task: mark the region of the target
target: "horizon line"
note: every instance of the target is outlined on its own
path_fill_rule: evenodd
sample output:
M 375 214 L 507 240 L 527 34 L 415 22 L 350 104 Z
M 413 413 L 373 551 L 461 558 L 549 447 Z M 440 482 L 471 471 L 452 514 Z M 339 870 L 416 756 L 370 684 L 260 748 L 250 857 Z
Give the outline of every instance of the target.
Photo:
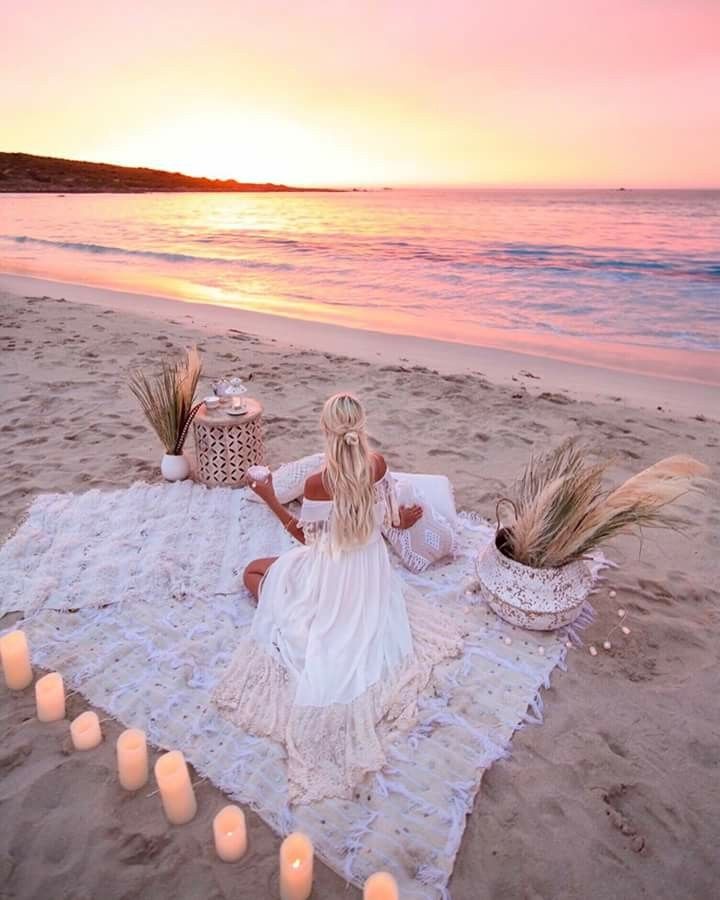
M 629 192 L 634 191 L 720 191 L 720 185 L 639 185 L 619 180 L 612 184 L 543 184 L 522 182 L 516 183 L 489 184 L 474 182 L 453 182 L 449 183 L 435 182 L 405 183 L 389 182 L 338 182 L 319 184 L 315 182 L 289 184 L 285 179 L 245 182 L 236 175 L 226 176 L 202 174 L 198 175 L 172 168 L 157 168 L 153 165 L 120 163 L 61 156 L 50 156 L 25 150 L 0 150 L 0 152 L 63 161 L 114 166 L 131 169 L 142 169 L 213 181 L 235 181 L 239 183 L 280 185 L 302 190 L 371 191 L 394 190 L 487 190 L 510 191 L 514 190 L 603 191 Z

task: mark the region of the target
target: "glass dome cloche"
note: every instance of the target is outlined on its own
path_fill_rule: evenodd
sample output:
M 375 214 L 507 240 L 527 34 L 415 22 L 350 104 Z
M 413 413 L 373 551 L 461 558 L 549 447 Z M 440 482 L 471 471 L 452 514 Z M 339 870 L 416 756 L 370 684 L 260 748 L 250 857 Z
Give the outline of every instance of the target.
M 215 395 L 219 397 L 222 406 L 227 407 L 227 412 L 237 415 L 245 413 L 245 405 L 243 399 L 243 395 L 247 393 L 247 388 L 243 383 L 241 378 L 237 376 L 223 378 L 213 384 L 213 388 Z

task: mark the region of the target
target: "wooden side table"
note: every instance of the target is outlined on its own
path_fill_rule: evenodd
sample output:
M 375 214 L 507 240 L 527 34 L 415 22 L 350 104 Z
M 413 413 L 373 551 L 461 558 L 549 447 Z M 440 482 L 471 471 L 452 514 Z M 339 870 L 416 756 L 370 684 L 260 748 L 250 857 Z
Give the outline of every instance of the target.
M 242 484 L 246 470 L 253 465 L 263 465 L 265 456 L 262 416 L 262 406 L 257 400 L 243 397 L 245 413 L 241 415 L 230 415 L 224 407 L 209 411 L 204 404 L 198 411 L 193 421 L 193 428 L 197 459 L 197 479 L 207 485 L 236 486 Z

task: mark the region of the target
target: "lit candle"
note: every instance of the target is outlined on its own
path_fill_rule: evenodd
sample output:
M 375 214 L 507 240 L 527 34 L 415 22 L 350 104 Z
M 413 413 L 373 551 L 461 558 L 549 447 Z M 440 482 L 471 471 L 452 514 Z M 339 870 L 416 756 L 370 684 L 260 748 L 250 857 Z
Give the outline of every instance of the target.
M 181 751 L 171 751 L 160 756 L 155 764 L 155 775 L 159 788 L 166 817 L 171 824 L 179 825 L 187 823 L 193 819 L 197 811 L 197 804 L 184 756 Z
M 7 687 L 13 690 L 21 690 L 25 688 L 32 682 L 33 676 L 27 639 L 24 632 L 16 629 L 0 638 L 0 657 Z
M 124 789 L 130 791 L 136 791 L 147 783 L 148 777 L 148 753 L 145 733 L 138 729 L 127 729 L 118 737 L 116 746 L 119 782 Z
M 281 900 L 307 900 L 312 891 L 313 871 L 313 845 L 309 838 L 300 832 L 292 832 L 282 843 L 280 849 L 280 890 Z
M 370 876 L 365 883 L 363 893 L 363 900 L 399 900 L 399 892 L 396 880 L 388 872 L 379 872 Z
M 39 679 L 35 685 L 37 715 L 39 720 L 43 722 L 52 722 L 65 718 L 65 692 L 62 678 L 59 673 L 50 673 Z
M 98 717 L 96 713 L 92 711 L 86 711 L 78 716 L 70 725 L 71 736 L 75 749 L 80 750 L 89 750 L 98 746 L 102 740 L 102 734 Z
M 227 805 L 215 817 L 213 821 L 213 829 L 216 851 L 221 860 L 228 862 L 234 862 L 238 860 L 245 854 L 247 847 L 247 839 L 245 817 L 241 809 L 233 805 Z

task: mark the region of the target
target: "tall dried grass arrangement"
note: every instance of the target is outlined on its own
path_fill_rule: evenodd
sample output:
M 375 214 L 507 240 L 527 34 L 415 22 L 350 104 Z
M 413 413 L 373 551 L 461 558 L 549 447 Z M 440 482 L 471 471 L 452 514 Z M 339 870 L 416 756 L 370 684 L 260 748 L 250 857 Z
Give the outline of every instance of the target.
M 130 389 L 139 402 L 148 421 L 160 439 L 167 454 L 180 455 L 193 416 L 197 409 L 192 405 L 203 364 L 199 353 L 194 346 L 181 358 L 161 360 L 159 371 L 148 373 L 142 370 L 136 370 L 131 373 L 129 383 Z
M 571 439 L 548 453 L 532 457 L 517 487 L 515 497 L 509 500 L 514 509 L 515 519 L 507 531 L 503 548 L 505 553 L 516 561 L 535 568 L 558 567 L 579 559 L 618 534 L 636 532 L 644 527 L 678 527 L 682 522 L 667 511 L 668 506 L 692 488 L 694 478 L 708 474 L 708 467 L 689 456 L 675 456 L 664 459 L 609 492 L 602 484 L 610 463 L 590 463 L 586 452 Z

